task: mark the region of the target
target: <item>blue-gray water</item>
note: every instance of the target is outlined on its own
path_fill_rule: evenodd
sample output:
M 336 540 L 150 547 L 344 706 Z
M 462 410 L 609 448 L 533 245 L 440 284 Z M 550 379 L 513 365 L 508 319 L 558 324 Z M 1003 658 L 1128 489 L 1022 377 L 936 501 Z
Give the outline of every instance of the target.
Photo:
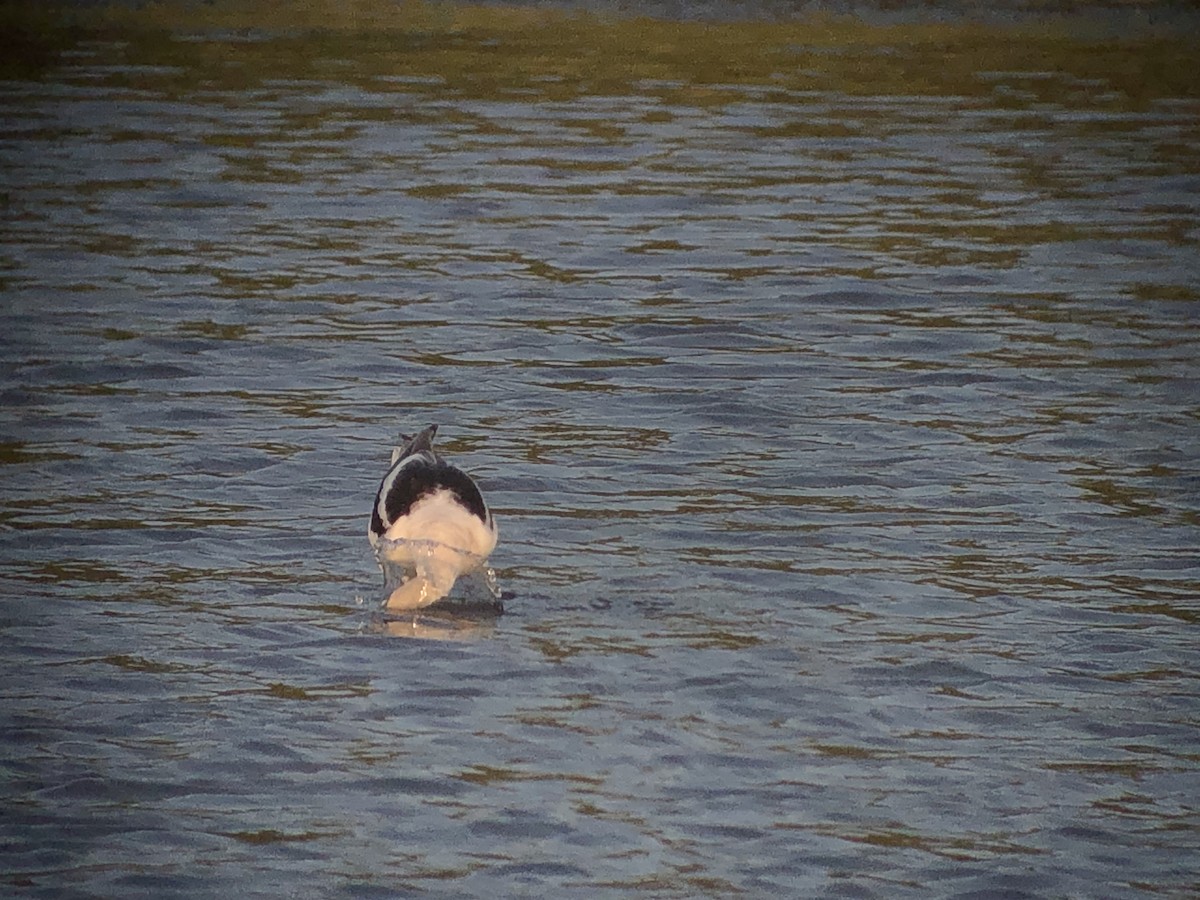
M 118 39 L 82 42 L 35 79 L 0 83 L 4 205 L 0 585 L 3 893 L 31 897 L 715 896 L 976 897 L 1183 896 L 1200 889 L 1198 417 L 1199 104 L 1193 97 L 1114 103 L 1112 85 L 1049 72 L 980 72 L 969 96 L 857 94 L 750 86 L 637 83 L 625 93 L 461 92 L 432 79 L 349 76 L 356 59 L 327 59 L 306 78 L 189 74 L 132 60 Z M 395 434 L 436 422 L 446 454 L 477 477 L 501 523 L 495 565 L 508 614 L 384 622 L 372 610 L 381 586 L 365 537 L 368 509 Z

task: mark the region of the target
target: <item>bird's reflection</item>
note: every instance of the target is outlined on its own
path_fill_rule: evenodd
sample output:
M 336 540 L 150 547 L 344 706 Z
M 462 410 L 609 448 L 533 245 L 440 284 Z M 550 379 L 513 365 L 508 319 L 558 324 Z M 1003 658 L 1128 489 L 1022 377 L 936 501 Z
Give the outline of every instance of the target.
M 504 606 L 499 590 L 486 590 L 456 591 L 455 595 L 420 609 L 401 612 L 381 608 L 370 616 L 366 629 L 370 633 L 426 640 L 455 641 L 473 641 L 487 638 L 495 634 L 497 622 L 504 612 Z M 488 587 L 495 586 L 493 576 Z
M 447 609 L 424 609 L 419 613 L 400 616 L 392 615 L 381 616 L 374 623 L 373 631 L 395 637 L 435 641 L 468 642 L 486 639 L 494 635 L 498 617 L 496 613 L 465 613 L 448 605 Z

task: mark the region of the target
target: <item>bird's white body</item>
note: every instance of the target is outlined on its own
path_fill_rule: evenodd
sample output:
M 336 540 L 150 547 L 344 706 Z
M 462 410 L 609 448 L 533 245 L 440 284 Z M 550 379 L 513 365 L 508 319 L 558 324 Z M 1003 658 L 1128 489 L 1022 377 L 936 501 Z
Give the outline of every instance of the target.
M 390 587 L 399 580 L 384 603 L 389 610 L 406 610 L 425 607 L 448 595 L 458 578 L 484 567 L 497 542 L 498 529 L 475 483 L 464 473 L 443 460 L 431 447 L 436 426 L 431 426 L 392 453 L 392 465 L 379 487 L 368 536 Z M 399 572 L 400 579 L 388 575 Z
M 410 512 L 391 526 L 376 545 L 380 559 L 414 572 L 413 576 L 390 595 L 386 604 L 389 609 L 419 608 L 431 604 L 449 593 L 458 578 L 483 567 L 498 540 L 498 532 L 494 525 L 490 528 L 476 516 L 463 508 L 449 491 L 442 490 L 428 496 L 415 504 Z

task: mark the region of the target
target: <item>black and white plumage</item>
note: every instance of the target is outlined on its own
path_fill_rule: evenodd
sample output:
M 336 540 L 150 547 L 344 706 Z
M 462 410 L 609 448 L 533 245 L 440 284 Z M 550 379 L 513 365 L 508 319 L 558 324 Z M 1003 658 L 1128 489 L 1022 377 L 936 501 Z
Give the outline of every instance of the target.
M 378 489 L 367 535 L 387 578 L 389 566 L 401 569 L 408 577 L 387 596 L 386 608 L 395 610 L 418 609 L 447 596 L 459 577 L 482 568 L 497 542 L 498 528 L 477 485 L 466 473 L 444 460 L 432 447 L 438 425 L 431 425 L 393 450 L 391 466 Z

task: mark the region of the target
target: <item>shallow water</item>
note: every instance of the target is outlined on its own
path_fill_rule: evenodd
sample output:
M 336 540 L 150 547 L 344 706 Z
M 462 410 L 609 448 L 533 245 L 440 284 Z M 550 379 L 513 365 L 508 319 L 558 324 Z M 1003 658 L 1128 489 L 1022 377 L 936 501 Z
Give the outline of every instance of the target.
M 5 892 L 21 896 L 505 896 L 541 894 L 684 896 L 1181 896 L 1197 889 L 1198 615 L 1199 101 L 1167 94 L 1142 97 L 1067 72 L 982 70 L 960 91 L 843 90 L 815 56 L 811 85 L 637 80 L 564 93 L 558 76 L 532 74 L 519 89 L 389 68 L 375 45 L 190 32 L 154 51 L 110 34 L 73 44 L 35 79 L 0 83 L 4 227 L 1 558 Z M 434 422 L 444 452 L 476 476 L 501 524 L 495 565 L 508 612 L 385 620 L 371 610 L 383 590 L 365 538 L 370 504 L 396 434 Z

